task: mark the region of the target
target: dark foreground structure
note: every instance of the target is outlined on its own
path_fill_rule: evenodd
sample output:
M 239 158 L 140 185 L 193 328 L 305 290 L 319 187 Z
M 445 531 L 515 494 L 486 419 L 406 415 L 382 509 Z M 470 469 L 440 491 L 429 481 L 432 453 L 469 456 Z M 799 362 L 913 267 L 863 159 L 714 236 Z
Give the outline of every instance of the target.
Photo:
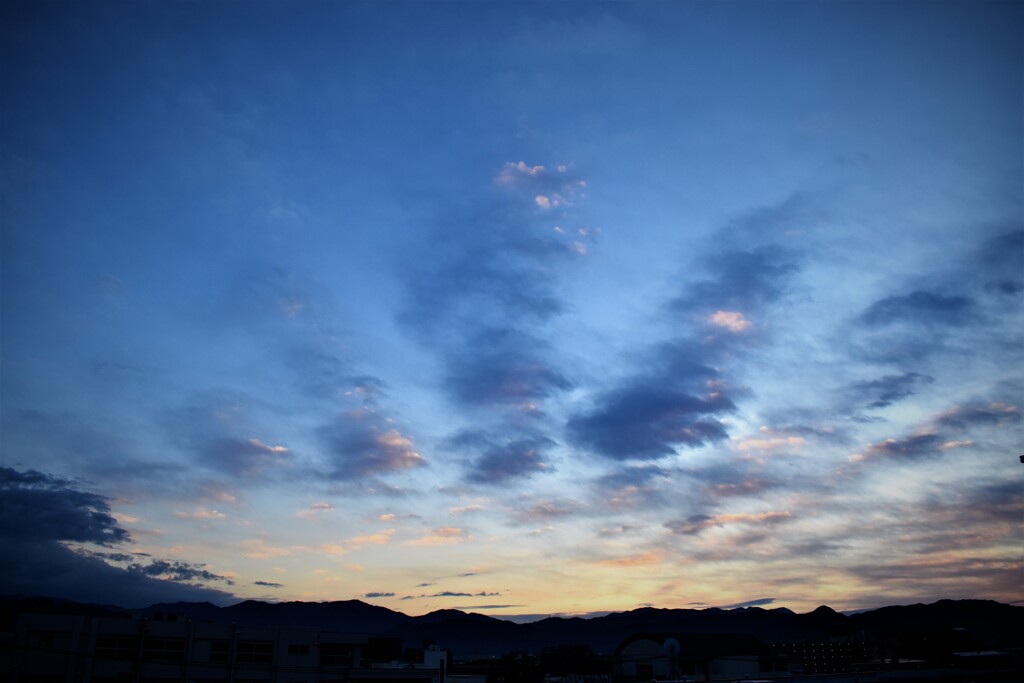
M 406 632 L 376 628 L 364 616 L 346 621 L 342 612 L 313 626 L 300 619 L 272 621 L 261 608 L 244 620 L 228 622 L 206 607 L 201 615 L 170 611 L 113 612 L 94 606 L 26 601 L 17 609 L 4 612 L 0 631 L 0 683 L 502 683 L 695 683 L 699 681 L 789 681 L 804 683 L 881 683 L 887 681 L 930 681 L 936 683 L 1014 683 L 1024 680 L 1024 653 L 1016 622 L 972 620 L 958 612 L 955 624 L 921 621 L 919 610 L 883 608 L 884 621 L 853 620 L 817 609 L 816 616 L 828 627 L 784 634 L 778 627 L 754 635 L 748 624 L 766 618 L 766 612 L 708 612 L 700 616 L 720 626 L 748 626 L 747 632 L 706 632 L 684 621 L 693 614 L 668 610 L 627 612 L 610 620 L 576 620 L 523 626 L 454 611 L 432 614 Z M 633 630 L 656 621 L 677 626 L 671 630 Z M 590 644 L 611 641 L 618 643 L 603 652 Z M 524 648 L 525 637 L 543 638 Z M 583 629 L 597 629 L 588 640 Z M 559 645 L 549 644 L 557 637 L 566 639 Z M 346 605 L 348 611 L 366 606 Z
M 172 615 L 161 619 L 134 619 L 30 613 L 22 615 L 0 654 L 0 669 L 11 683 L 211 683 L 223 681 L 281 683 L 365 682 L 370 683 L 440 683 L 445 673 L 447 652 L 434 648 L 422 652 L 420 663 L 401 663 L 401 641 L 364 635 L 288 628 L 257 627 L 232 624 L 198 623 Z

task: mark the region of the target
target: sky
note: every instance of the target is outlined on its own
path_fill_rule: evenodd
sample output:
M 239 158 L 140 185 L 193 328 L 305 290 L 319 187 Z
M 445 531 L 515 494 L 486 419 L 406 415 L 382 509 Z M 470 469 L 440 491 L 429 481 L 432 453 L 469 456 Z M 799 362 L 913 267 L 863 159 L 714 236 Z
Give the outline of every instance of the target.
M 447 607 L 518 619 L 660 607 L 866 608 L 953 598 L 1024 600 L 1024 165 L 1024 4 L 984 2 L 268 2 L 4 2 L 0 11 L 0 542 L 0 594 L 40 594 L 133 607 L 171 600 L 365 601 L 415 616 Z

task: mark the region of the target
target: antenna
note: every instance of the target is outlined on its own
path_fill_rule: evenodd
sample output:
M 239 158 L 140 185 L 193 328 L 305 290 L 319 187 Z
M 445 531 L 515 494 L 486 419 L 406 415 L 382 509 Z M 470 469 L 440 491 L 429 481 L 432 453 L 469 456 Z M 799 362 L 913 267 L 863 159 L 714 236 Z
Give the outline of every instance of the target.
M 681 650 L 680 642 L 675 637 L 668 637 L 663 643 L 663 648 L 669 663 L 669 680 L 674 681 L 678 679 L 678 656 Z

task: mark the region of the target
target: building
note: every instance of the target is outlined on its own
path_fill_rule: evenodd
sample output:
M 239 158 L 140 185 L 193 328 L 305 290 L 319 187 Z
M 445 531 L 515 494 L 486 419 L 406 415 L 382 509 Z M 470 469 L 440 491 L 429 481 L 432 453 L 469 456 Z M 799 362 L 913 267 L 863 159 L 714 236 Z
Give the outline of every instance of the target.
M 833 674 L 865 669 L 871 657 L 868 645 L 862 641 L 835 639 L 828 641 L 803 641 L 783 643 L 772 643 L 769 647 L 774 671 L 786 671 L 796 674 Z
M 437 654 L 431 658 L 434 668 L 413 664 L 386 667 L 374 666 L 371 653 L 395 649 L 365 635 L 287 628 L 260 627 L 195 622 L 172 615 L 142 619 L 22 613 L 13 634 L 0 653 L 0 681 L 7 683 L 222 683 L 338 683 L 444 683 L 444 654 Z
M 740 634 L 713 634 L 697 633 L 689 634 L 643 633 L 634 635 L 623 641 L 615 651 L 615 678 L 623 682 L 675 681 L 682 680 L 710 680 L 733 679 L 756 676 L 761 673 L 760 661 L 764 649 L 762 643 L 754 637 Z

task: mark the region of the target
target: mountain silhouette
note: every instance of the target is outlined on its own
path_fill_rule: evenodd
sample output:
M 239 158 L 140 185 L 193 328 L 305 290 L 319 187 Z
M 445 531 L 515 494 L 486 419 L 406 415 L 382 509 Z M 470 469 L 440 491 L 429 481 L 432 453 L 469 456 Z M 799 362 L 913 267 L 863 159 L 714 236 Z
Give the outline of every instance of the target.
M 890 606 L 845 616 L 824 605 L 808 613 L 750 607 L 731 609 L 666 609 L 647 607 L 595 617 L 550 617 L 522 624 L 471 612 L 446 609 L 416 617 L 356 600 L 325 602 L 293 602 L 269 603 L 250 599 L 224 608 L 205 602 L 159 603 L 137 611 L 36 598 L 7 598 L 2 601 L 5 621 L 11 622 L 18 612 L 41 611 L 146 617 L 154 620 L 187 618 L 193 621 L 268 627 L 301 628 L 399 638 L 406 647 L 418 647 L 428 640 L 462 658 L 500 656 L 516 649 L 536 653 L 548 648 L 564 645 L 585 645 L 598 654 L 611 654 L 627 637 L 639 633 L 708 634 L 713 633 L 751 636 L 765 642 L 821 642 L 837 638 L 874 638 L 882 642 L 900 642 L 902 647 L 930 648 L 936 643 L 960 649 L 1024 648 L 1024 607 L 983 600 L 944 600 L 926 605 Z

